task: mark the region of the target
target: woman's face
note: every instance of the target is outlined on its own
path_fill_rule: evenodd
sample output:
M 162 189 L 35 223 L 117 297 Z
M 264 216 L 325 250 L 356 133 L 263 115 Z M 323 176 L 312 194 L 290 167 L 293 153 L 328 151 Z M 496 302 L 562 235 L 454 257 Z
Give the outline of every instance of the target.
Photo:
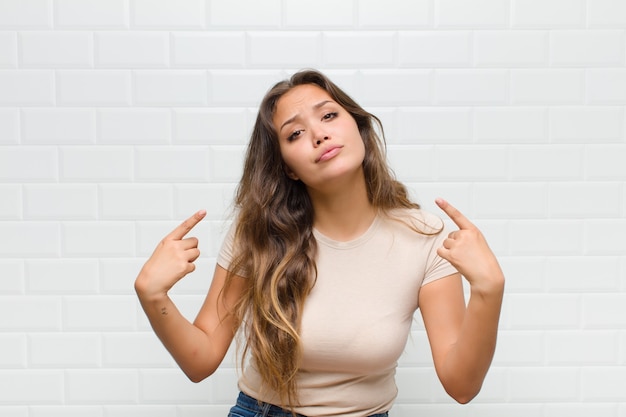
M 287 167 L 287 173 L 290 178 L 301 181 L 309 188 L 322 190 L 332 186 L 337 179 L 346 178 L 357 173 L 362 175 L 362 165 L 365 154 L 365 147 L 355 120 L 344 108 L 334 101 L 325 90 L 314 84 L 303 84 L 295 87 L 287 92 L 278 100 L 273 118 L 273 122 L 277 132 L 281 155 Z

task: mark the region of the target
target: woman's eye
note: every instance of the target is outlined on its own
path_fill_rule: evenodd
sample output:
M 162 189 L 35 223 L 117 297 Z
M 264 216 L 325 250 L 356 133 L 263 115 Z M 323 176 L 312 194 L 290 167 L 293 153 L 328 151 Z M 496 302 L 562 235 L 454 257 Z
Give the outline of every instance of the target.
M 336 112 L 329 112 L 331 113 L 324 114 L 323 119 L 326 120 L 332 119 L 336 117 L 337 117 L 338 113 Z
M 288 136 L 287 140 L 290 142 L 296 139 L 303 131 L 304 130 L 296 130 Z

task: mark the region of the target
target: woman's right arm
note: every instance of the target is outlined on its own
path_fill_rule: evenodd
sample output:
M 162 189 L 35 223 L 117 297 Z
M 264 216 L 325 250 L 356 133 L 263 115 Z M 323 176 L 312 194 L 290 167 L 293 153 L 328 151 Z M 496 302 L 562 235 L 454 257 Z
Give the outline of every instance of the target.
M 227 271 L 217 264 L 212 282 L 204 303 L 195 321 L 191 323 L 177 309 L 168 294 L 173 285 L 196 268 L 193 262 L 199 257 L 198 242 L 196 238 L 185 238 L 186 234 L 207 214 L 201 211 L 185 221 L 164 238 L 159 244 L 140 272 L 135 282 L 135 288 L 141 304 L 155 333 L 186 375 L 194 382 L 198 382 L 213 374 L 223 360 L 233 339 L 237 325 L 233 316 L 229 312 L 244 291 L 244 278 L 235 277 L 227 292 L 223 291 Z

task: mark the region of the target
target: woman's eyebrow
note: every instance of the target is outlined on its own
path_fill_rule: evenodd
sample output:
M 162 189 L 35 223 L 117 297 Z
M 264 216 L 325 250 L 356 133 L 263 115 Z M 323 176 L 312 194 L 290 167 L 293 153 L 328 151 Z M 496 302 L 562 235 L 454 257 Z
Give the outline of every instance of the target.
M 287 125 L 291 123 L 298 118 L 299 114 L 296 114 L 285 121 L 280 127 L 279 132 Z M 312 106 L 313 109 L 316 110 L 328 103 L 333 103 L 333 101 L 331 100 L 324 100 Z

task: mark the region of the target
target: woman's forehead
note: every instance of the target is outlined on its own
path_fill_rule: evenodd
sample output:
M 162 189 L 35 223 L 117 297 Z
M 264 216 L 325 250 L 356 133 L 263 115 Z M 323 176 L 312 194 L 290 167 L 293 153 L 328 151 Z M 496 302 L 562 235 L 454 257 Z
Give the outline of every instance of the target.
M 327 91 L 315 84 L 304 84 L 295 86 L 285 93 L 278 99 L 276 109 L 278 110 L 282 104 L 294 105 L 314 101 L 318 98 L 332 99 Z
M 294 87 L 284 94 L 277 100 L 274 111 L 273 118 L 274 122 L 276 123 L 290 119 L 297 115 L 301 112 L 317 108 L 326 103 L 335 101 L 327 91 L 316 85 L 312 84 L 302 84 Z M 280 124 L 276 126 L 281 127 Z

